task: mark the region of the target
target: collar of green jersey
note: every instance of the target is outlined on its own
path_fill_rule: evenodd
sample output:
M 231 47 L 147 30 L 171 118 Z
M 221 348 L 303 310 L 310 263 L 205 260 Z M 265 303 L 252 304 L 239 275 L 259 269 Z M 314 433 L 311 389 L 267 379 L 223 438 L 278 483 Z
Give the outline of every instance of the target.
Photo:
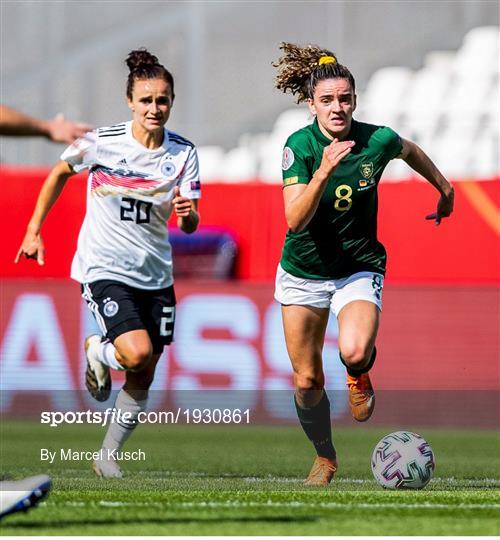
M 326 146 L 332 143 L 332 140 L 326 137 L 321 131 L 319 127 L 317 117 L 315 117 L 312 127 L 313 132 L 316 138 L 322 145 Z M 345 140 L 353 140 L 357 122 L 352 118 L 351 128 Z

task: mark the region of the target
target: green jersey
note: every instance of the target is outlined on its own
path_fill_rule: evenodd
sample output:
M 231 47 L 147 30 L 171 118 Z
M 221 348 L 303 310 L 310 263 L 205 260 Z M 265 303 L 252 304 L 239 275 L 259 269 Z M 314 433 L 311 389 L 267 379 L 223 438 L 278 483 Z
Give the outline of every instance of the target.
M 353 120 L 347 139 L 356 142 L 349 155 L 343 158 L 329 179 L 314 216 L 303 231 L 296 233 L 288 231 L 282 253 L 281 265 L 285 271 L 297 277 L 309 279 L 338 279 L 363 271 L 371 271 L 385 274 L 386 258 L 385 247 L 377 240 L 377 215 L 378 203 L 377 188 L 383 171 L 389 161 L 401 153 L 402 146 L 400 138 L 392 129 L 359 122 Z M 292 134 L 287 140 L 283 154 L 283 186 L 309 183 L 321 163 L 324 148 L 333 142 L 320 131 L 316 120 L 312 124 Z

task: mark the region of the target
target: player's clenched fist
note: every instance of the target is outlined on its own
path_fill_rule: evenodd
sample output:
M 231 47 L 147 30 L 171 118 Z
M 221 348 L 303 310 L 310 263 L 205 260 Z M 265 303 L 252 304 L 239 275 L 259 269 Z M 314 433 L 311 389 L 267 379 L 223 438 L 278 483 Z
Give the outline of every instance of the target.
M 351 140 L 339 141 L 338 139 L 334 139 L 331 144 L 324 148 L 322 159 L 319 169 L 328 177 L 338 165 L 343 158 L 350 153 L 352 148 L 356 144 Z
M 192 208 L 191 202 L 189 198 L 181 196 L 179 187 L 175 185 L 174 190 L 174 197 L 172 201 L 173 206 L 177 216 L 180 217 L 185 217 L 189 216 Z

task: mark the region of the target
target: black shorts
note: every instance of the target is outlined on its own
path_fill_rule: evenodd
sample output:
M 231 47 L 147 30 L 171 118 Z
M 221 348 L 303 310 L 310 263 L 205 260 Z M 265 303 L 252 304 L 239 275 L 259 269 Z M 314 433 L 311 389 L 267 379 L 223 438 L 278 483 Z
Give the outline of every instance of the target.
M 147 290 L 135 288 L 114 280 L 102 280 L 91 283 L 82 284 L 82 296 L 86 301 L 104 335 L 112 342 L 119 336 L 132 330 L 145 329 L 149 334 L 153 347 L 153 353 L 159 354 L 163 351 L 163 347 L 170 344 L 173 340 L 176 301 L 173 285 L 167 288 L 156 290 Z

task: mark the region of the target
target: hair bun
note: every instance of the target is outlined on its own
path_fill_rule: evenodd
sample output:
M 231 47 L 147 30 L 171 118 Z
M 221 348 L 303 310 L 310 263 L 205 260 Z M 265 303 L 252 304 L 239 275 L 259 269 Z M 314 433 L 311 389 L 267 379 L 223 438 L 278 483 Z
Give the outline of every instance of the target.
M 159 61 L 157 57 L 149 52 L 146 48 L 141 48 L 136 50 L 131 51 L 125 61 L 131 73 L 132 72 L 143 66 L 160 66 Z

